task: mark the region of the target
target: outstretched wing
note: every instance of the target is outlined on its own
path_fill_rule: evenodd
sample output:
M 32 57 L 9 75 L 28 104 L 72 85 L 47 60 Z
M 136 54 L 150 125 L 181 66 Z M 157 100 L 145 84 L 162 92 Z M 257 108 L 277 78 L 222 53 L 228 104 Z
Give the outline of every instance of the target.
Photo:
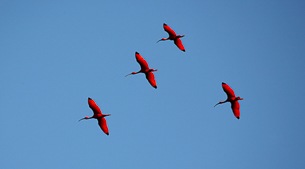
M 176 38 L 176 34 L 174 30 L 170 28 L 167 24 L 164 23 L 163 26 L 164 30 L 169 34 L 169 37 L 173 39 L 175 36 Z
M 151 85 L 152 87 L 157 88 L 157 86 L 153 72 L 147 72 L 149 73 L 145 73 L 146 77 L 146 78 Z
M 232 102 L 231 101 L 231 106 L 233 113 L 238 120 L 240 117 L 240 105 L 238 101 L 237 100 Z
M 149 69 L 148 63 L 146 61 L 137 51 L 135 54 L 135 56 L 137 61 L 140 65 L 141 66 L 141 70 L 144 70 Z
M 180 38 L 176 38 L 174 41 L 174 42 L 179 49 L 185 52 L 185 49 Z
M 88 103 L 90 108 L 93 110 L 94 114 L 95 115 L 102 114 L 102 112 L 98 106 L 93 99 L 89 98 L 88 99 Z
M 235 97 L 235 93 L 234 92 L 231 88 L 230 86 L 223 82 L 222 83 L 222 87 L 225 93 L 227 94 L 228 98 Z
M 107 135 L 109 135 L 109 132 L 106 120 L 103 116 L 102 118 L 98 118 L 98 123 L 103 132 Z

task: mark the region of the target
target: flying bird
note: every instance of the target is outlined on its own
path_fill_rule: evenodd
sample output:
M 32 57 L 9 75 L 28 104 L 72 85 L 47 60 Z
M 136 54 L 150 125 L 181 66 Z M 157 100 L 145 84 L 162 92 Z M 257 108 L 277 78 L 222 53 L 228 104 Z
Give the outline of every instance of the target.
M 184 52 L 185 52 L 185 49 L 180 38 L 184 37 L 184 35 L 176 35 L 175 31 L 168 26 L 168 25 L 164 23 L 163 26 L 164 30 L 169 34 L 169 37 L 167 38 L 163 38 L 156 42 L 168 40 L 173 40 L 177 47 Z
M 146 78 L 151 85 L 152 87 L 157 88 L 157 86 L 153 72 L 156 71 L 157 71 L 157 69 L 153 69 L 149 68 L 149 66 L 145 59 L 137 52 L 135 52 L 135 56 L 137 61 L 140 65 L 141 69 L 137 72 L 133 72 L 125 76 L 132 75 L 134 75 L 140 73 L 144 73 L 146 76 Z
M 107 125 L 106 119 L 105 118 L 106 116 L 110 116 L 110 114 L 102 114 L 102 112 L 98 106 L 95 102 L 94 100 L 89 97 L 88 100 L 89 107 L 91 108 L 94 114 L 92 117 L 89 117 L 87 116 L 79 120 L 80 121 L 86 119 L 86 120 L 94 118 L 98 120 L 98 123 L 103 132 L 107 135 L 109 135 L 109 131 Z
M 231 106 L 233 113 L 238 120 L 240 117 L 240 105 L 238 101 L 239 100 L 243 100 L 243 98 L 237 97 L 236 97 L 234 92 L 231 88 L 230 86 L 223 82 L 222 83 L 222 87 L 224 91 L 227 95 L 227 99 L 225 101 L 221 101 L 214 106 L 214 107 L 218 105 L 218 104 L 222 104 L 228 102 L 232 103 L 231 104 Z

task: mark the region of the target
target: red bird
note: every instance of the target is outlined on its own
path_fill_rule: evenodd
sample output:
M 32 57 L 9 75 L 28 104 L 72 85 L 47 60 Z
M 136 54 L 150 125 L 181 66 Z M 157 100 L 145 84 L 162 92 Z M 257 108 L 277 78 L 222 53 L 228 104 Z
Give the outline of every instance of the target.
M 103 117 L 108 116 L 110 116 L 110 114 L 102 114 L 102 112 L 98 106 L 95 102 L 95 101 L 90 98 L 88 98 L 88 102 L 89 106 L 92 110 L 94 114 L 92 117 L 89 117 L 87 116 L 79 120 L 80 121 L 85 119 L 87 119 L 85 120 L 94 118 L 98 120 L 98 123 L 103 132 L 107 135 L 109 135 L 109 131 L 107 125 L 106 119 Z
M 234 114 L 237 119 L 241 118 L 240 117 L 240 105 L 238 101 L 239 100 L 243 100 L 243 98 L 237 97 L 235 96 L 234 92 L 230 87 L 230 86 L 223 82 L 222 83 L 222 87 L 224 91 L 227 95 L 227 100 L 223 101 L 221 101 L 214 106 L 214 107 L 218 105 L 218 104 L 222 104 L 228 102 L 232 103 L 231 104 L 231 107 Z
M 180 38 L 184 37 L 184 35 L 176 35 L 175 31 L 168 26 L 168 25 L 164 23 L 163 26 L 164 30 L 169 34 L 169 37 L 167 38 L 163 38 L 156 42 L 168 40 L 174 40 L 174 42 L 179 49 L 185 52 L 185 49 Z
M 146 78 L 151 85 L 152 87 L 157 88 L 157 86 L 153 72 L 156 71 L 157 71 L 157 69 L 153 69 L 149 68 L 148 64 L 144 58 L 137 52 L 135 52 L 135 55 L 137 62 L 140 64 L 141 68 L 142 69 L 137 72 L 133 72 L 125 76 L 132 75 L 134 75 L 140 73 L 144 73 L 146 76 Z

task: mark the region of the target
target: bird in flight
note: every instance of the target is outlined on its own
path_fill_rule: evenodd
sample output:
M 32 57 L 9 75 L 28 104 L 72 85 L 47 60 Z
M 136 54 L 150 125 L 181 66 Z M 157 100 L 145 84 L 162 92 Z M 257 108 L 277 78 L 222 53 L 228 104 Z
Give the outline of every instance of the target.
M 106 119 L 105 118 L 106 116 L 110 116 L 110 114 L 102 114 L 102 112 L 98 106 L 95 102 L 94 100 L 89 97 L 88 100 L 89 107 L 91 108 L 94 114 L 92 117 L 87 116 L 79 120 L 80 121 L 86 119 L 86 120 L 94 118 L 98 120 L 98 123 L 103 132 L 107 135 L 109 135 L 109 131 L 107 125 Z
M 140 65 L 141 69 L 137 72 L 133 72 L 125 76 L 132 75 L 134 75 L 140 73 L 144 73 L 146 77 L 146 78 L 151 85 L 152 87 L 157 88 L 157 86 L 153 72 L 156 71 L 157 71 L 157 69 L 153 69 L 149 68 L 149 66 L 145 59 L 137 52 L 135 52 L 135 56 L 137 61 Z
M 227 95 L 227 99 L 225 101 L 221 101 L 214 106 L 214 107 L 218 105 L 218 104 L 222 104 L 228 102 L 232 103 L 231 104 L 231 106 L 233 113 L 238 120 L 240 117 L 240 105 L 238 101 L 239 100 L 243 100 L 243 98 L 237 97 L 236 97 L 234 92 L 231 88 L 230 86 L 223 82 L 222 83 L 222 87 L 224 91 Z
M 176 45 L 181 51 L 185 52 L 185 49 L 180 38 L 184 37 L 184 35 L 176 35 L 175 31 L 168 26 L 168 25 L 164 23 L 163 26 L 164 30 L 169 34 L 169 37 L 167 38 L 163 38 L 156 42 L 168 40 L 173 40 Z

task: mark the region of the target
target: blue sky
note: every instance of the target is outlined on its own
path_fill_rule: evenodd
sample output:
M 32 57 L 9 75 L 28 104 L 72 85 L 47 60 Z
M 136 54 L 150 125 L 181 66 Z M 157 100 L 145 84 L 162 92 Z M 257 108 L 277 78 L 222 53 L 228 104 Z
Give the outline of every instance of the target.
M 305 116 L 304 91 L 305 53 L 305 2 L 298 0 L 287 1 L 281 0 L 241 0 L 227 1 L 223 0 L 185 1 L 180 0 L 144 2 L 140 1 L 111 1 L 95 0 L 79 2 L 69 0 L 59 1 L 22 1 L 0 0 L 0 75 L 1 79 L 0 116 L 0 168 L 89 168 L 164 169 L 173 168 L 180 169 L 191 168 L 195 169 L 210 168 L 216 169 L 231 168 L 237 169 L 278 168 L 304 168 L 305 137 L 303 133 Z M 107 118 L 110 135 L 105 135 L 98 126 L 96 120 L 77 122 L 81 117 L 93 115 L 87 103 L 87 97 L 92 97 L 104 112 L 112 115 Z M 135 50 L 139 52 L 148 62 L 151 67 L 159 70 L 155 73 L 158 89 L 152 88 L 142 74 L 126 77 L 125 75 L 140 68 L 134 57 Z M 219 101 L 227 98 L 221 87 L 221 82 L 226 82 L 235 90 L 235 94 L 244 98 L 241 102 L 241 117 L 238 121 L 232 113 L 229 103 L 213 107 Z M 167 23 L 179 34 L 186 35 L 182 39 L 187 52 L 182 52 L 171 42 L 155 42 L 168 34 L 162 28 L 163 23 Z

